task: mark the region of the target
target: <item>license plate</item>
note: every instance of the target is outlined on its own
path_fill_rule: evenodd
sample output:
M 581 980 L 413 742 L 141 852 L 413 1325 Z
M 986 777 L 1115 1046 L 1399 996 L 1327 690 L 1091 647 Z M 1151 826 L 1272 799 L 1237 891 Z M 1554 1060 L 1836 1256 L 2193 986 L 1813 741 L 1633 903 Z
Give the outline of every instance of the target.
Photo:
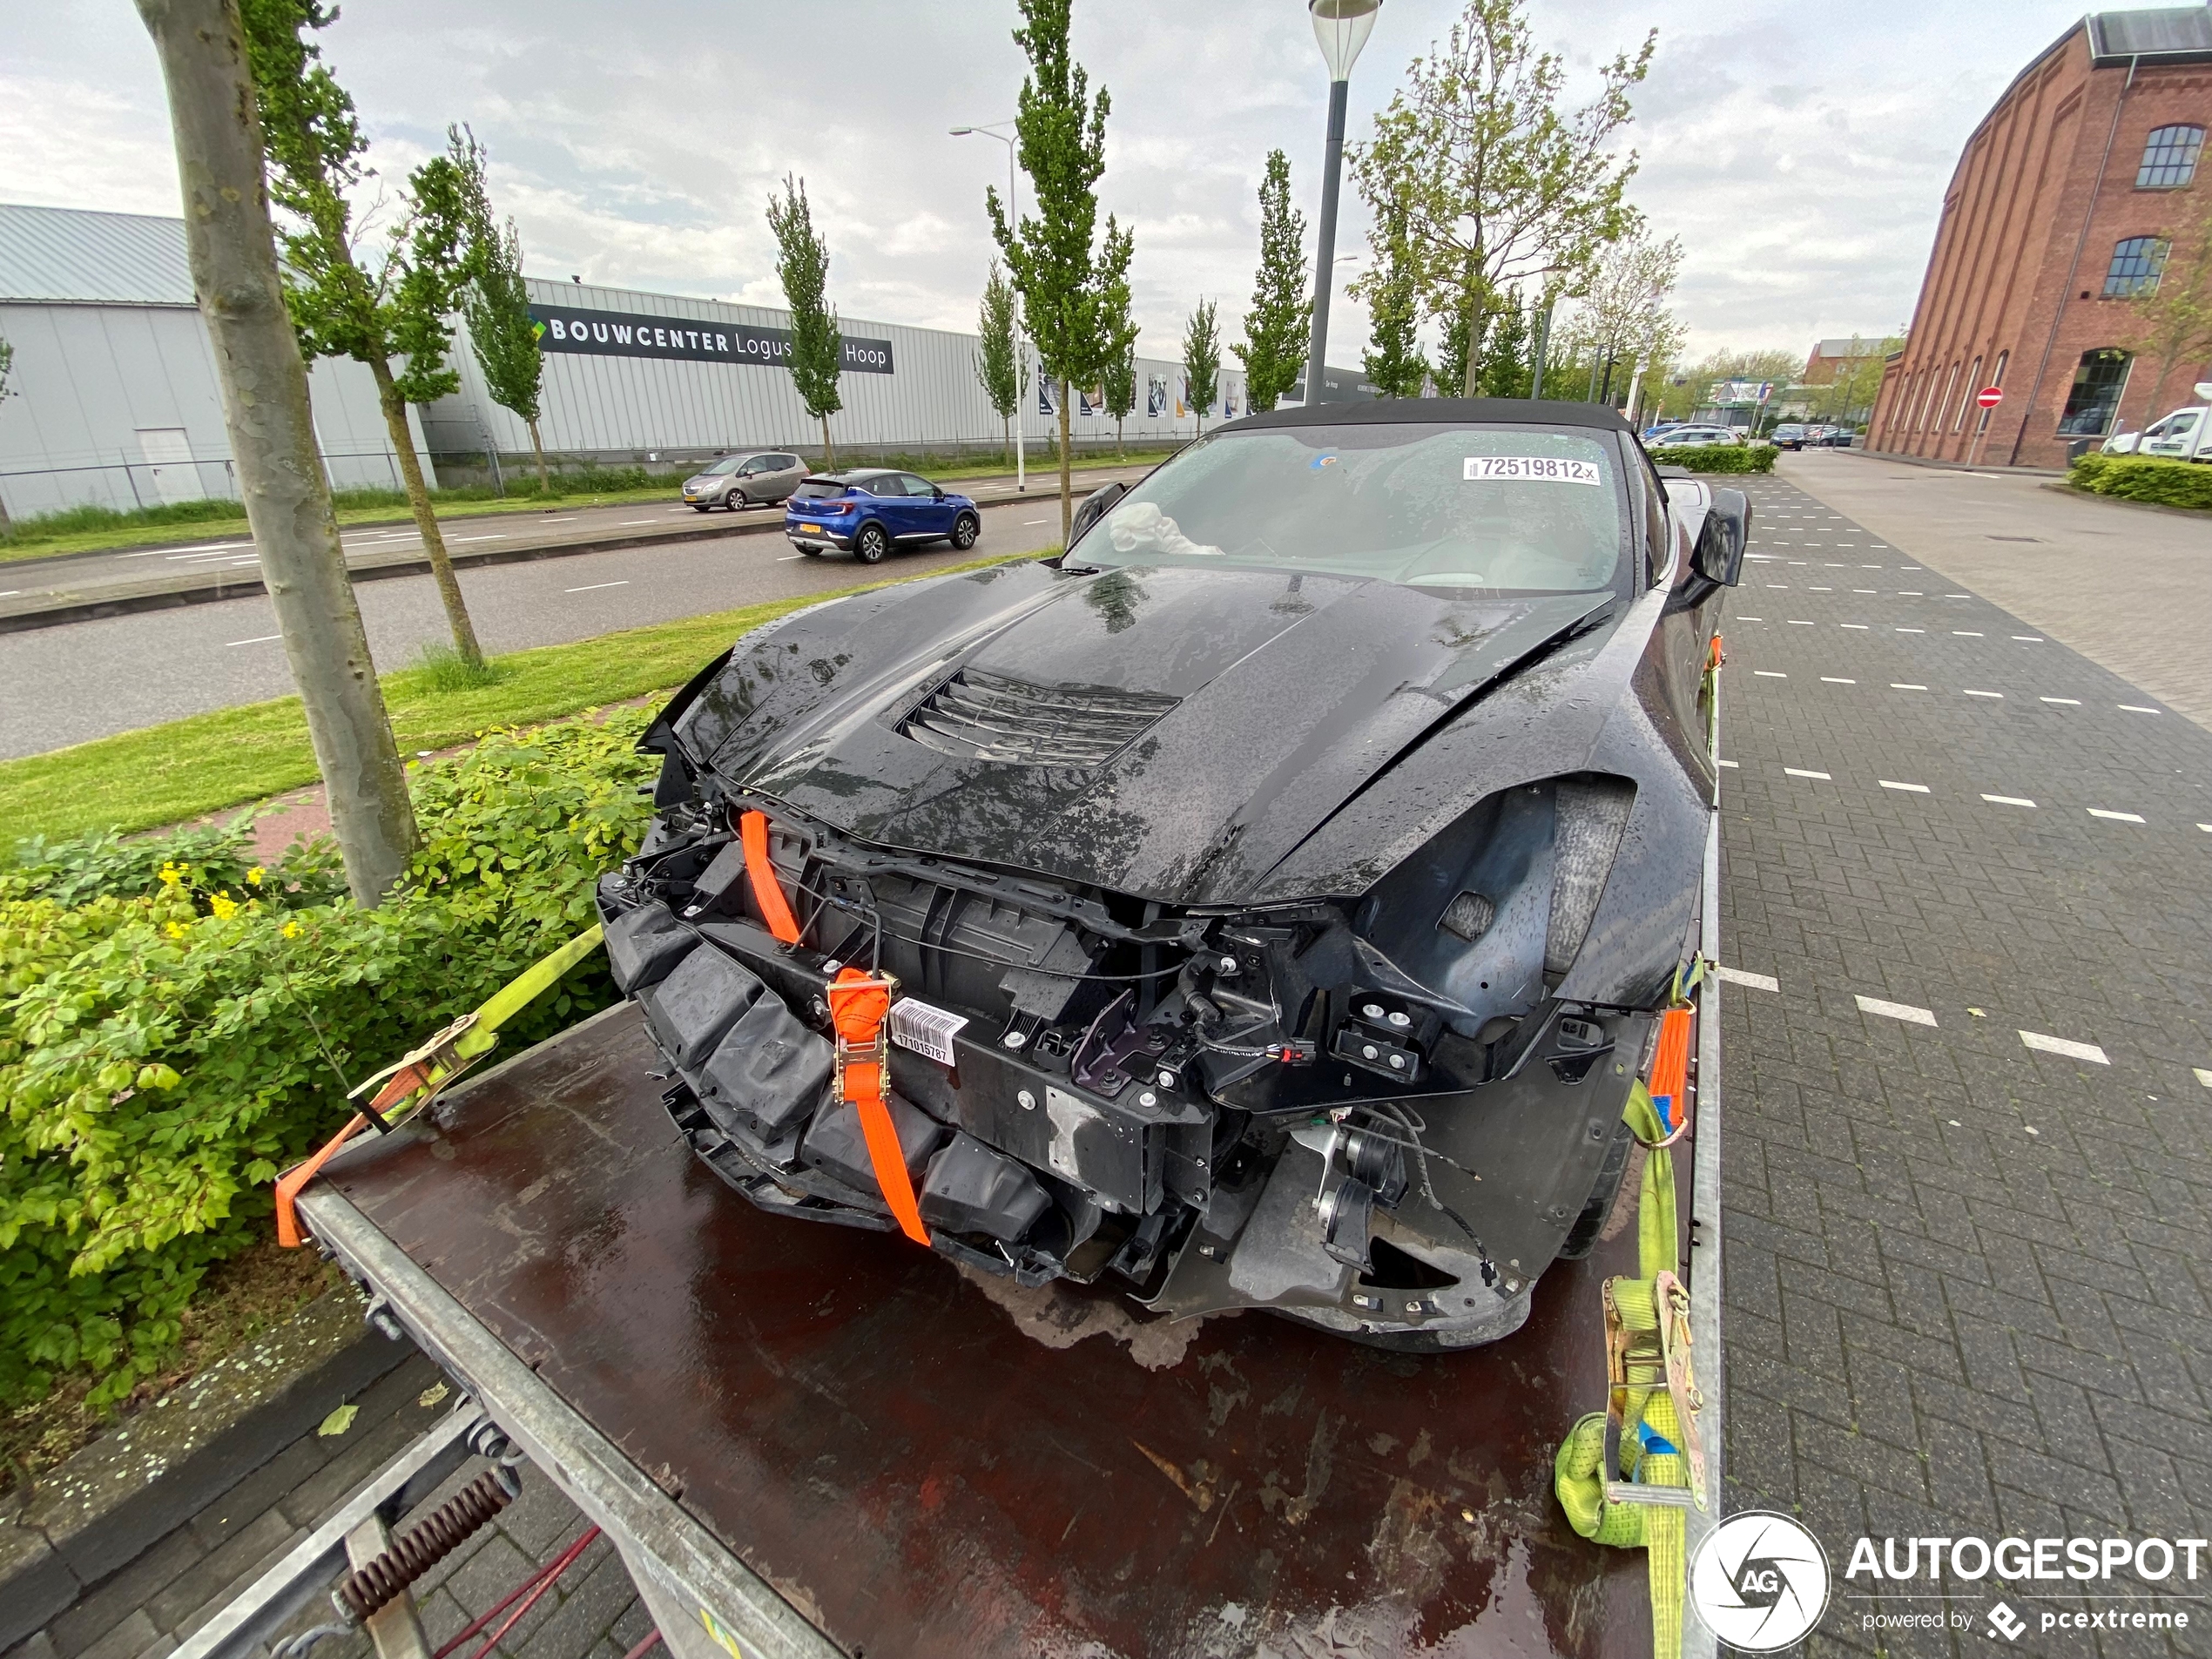
M 798 527 L 803 531 L 817 535 L 824 533 L 822 525 L 806 523 Z

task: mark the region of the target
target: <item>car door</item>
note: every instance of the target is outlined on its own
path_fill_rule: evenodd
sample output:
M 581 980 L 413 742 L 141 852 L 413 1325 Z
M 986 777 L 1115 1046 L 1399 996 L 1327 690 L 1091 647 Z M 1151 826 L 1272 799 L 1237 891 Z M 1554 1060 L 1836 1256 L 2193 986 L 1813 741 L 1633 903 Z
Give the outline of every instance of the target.
M 909 509 L 914 516 L 915 534 L 948 536 L 957 510 L 943 499 L 936 486 L 915 475 L 908 473 L 900 475 L 907 496 Z
M 874 473 L 862 475 L 856 482 L 857 487 L 876 498 L 872 510 L 894 540 L 914 534 L 910 517 L 911 509 L 907 498 L 901 476 L 894 473 Z
M 759 480 L 760 498 L 771 502 L 782 502 L 788 498 L 805 475 L 805 469 L 799 456 L 779 453 L 765 458 L 772 463 L 772 469 Z

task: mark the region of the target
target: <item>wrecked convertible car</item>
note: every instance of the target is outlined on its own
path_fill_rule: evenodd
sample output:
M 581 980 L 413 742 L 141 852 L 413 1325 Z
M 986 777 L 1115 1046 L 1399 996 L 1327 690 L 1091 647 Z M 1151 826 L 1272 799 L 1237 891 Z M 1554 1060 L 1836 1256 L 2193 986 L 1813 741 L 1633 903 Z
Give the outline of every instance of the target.
M 1658 474 L 1612 410 L 1570 403 L 1411 400 L 1256 415 L 1218 428 L 1130 489 L 1111 484 L 1085 502 L 1066 554 L 877 590 L 801 610 L 746 636 L 678 695 L 644 741 L 664 757 L 644 846 L 598 889 L 612 966 L 666 1060 L 667 1105 L 697 1153 L 752 1204 L 789 1217 L 903 1233 L 956 1261 L 1031 1283 L 1109 1280 L 1163 1314 L 1260 1307 L 1386 1346 L 1461 1348 L 1512 1333 L 1545 1266 L 1591 1248 L 1628 1161 L 1622 1106 L 1692 950 L 1715 777 L 1707 702 L 1718 593 L 1739 576 L 1750 514 L 1741 494 Z

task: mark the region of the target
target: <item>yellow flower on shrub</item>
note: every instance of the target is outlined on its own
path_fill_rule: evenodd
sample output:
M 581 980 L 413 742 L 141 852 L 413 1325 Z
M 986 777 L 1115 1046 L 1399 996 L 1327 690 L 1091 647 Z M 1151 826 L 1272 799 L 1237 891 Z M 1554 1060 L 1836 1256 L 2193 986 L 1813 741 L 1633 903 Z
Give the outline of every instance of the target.
M 230 920 L 236 915 L 240 908 L 239 904 L 225 891 L 212 895 L 208 900 L 211 912 L 216 919 L 225 921 Z
M 188 930 L 185 925 L 179 921 L 172 920 L 165 924 L 165 931 L 171 939 L 180 940 L 186 936 Z
M 265 874 L 265 867 L 256 866 L 247 870 L 245 880 L 250 884 L 259 886 L 262 884 Z
M 299 937 L 304 930 L 297 921 L 287 921 L 280 929 L 281 937 L 288 939 Z
M 158 879 L 165 886 L 173 889 L 181 885 L 185 879 L 186 872 L 173 863 L 165 861 L 158 873 Z

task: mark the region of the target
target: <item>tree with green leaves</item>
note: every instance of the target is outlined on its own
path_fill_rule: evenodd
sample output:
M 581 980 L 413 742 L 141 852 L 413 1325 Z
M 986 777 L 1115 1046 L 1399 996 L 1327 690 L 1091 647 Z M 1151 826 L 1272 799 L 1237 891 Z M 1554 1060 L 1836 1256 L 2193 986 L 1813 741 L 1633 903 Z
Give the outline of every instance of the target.
M 1284 151 L 1271 151 L 1258 192 L 1260 215 L 1260 260 L 1254 284 L 1253 307 L 1243 318 L 1246 340 L 1231 347 L 1244 366 L 1247 397 L 1251 412 L 1269 412 L 1303 377 L 1313 307 L 1308 293 L 1305 219 L 1291 205 L 1290 167 Z
M 459 657 L 472 668 L 482 666 L 482 653 L 429 498 L 408 420 L 408 405 L 428 403 L 457 389 L 460 377 L 447 365 L 452 316 L 467 276 L 465 184 L 451 156 L 436 155 L 411 173 L 401 195 L 400 213 L 379 259 L 370 266 L 359 260 L 350 195 L 372 172 L 354 102 L 323 62 L 310 33 L 334 23 L 338 13 L 318 0 L 240 0 L 239 7 L 266 157 L 269 199 L 286 215 L 279 232 L 287 308 L 307 356 L 349 356 L 370 368 L 415 522 L 426 550 Z
M 1524 400 L 1530 395 L 1533 376 L 1528 321 L 1518 290 L 1509 290 L 1504 297 L 1486 334 L 1478 385 L 1481 396 Z
M 231 0 L 138 0 L 163 70 L 182 188 L 185 244 L 199 310 L 212 341 L 226 425 L 254 546 L 300 700 L 352 894 L 358 905 L 374 907 L 406 872 L 418 838 L 408 787 L 347 569 L 314 427 L 300 340 L 288 314 L 264 179 L 264 143 L 248 63 L 251 41 Z
M 1187 395 L 1197 418 L 1197 430 L 1202 435 L 1204 419 L 1218 398 L 1221 351 L 1217 324 L 1217 308 L 1214 301 L 1202 300 L 1188 318 L 1183 344 Z
M 1012 419 L 1018 411 L 1026 384 L 1025 366 L 1019 342 L 1016 294 L 996 260 L 992 260 L 979 308 L 979 344 L 973 361 L 977 379 L 992 409 L 1001 416 L 1005 434 L 1006 464 L 1013 464 Z
M 1116 455 L 1123 454 L 1123 424 L 1135 408 L 1136 396 L 1136 341 L 1140 330 L 1133 317 L 1133 300 L 1125 267 L 1114 273 L 1103 296 L 1101 326 L 1105 337 L 1107 355 L 1101 369 L 1099 385 L 1103 409 L 1116 421 Z
M 1402 214 L 1395 225 L 1386 228 L 1384 244 L 1386 263 L 1367 291 L 1373 345 L 1363 356 L 1366 375 L 1386 398 L 1419 397 L 1430 368 L 1419 349 L 1416 335 L 1420 320 L 1420 284 L 1413 252 L 1407 239 Z
M 1617 152 L 1614 138 L 1630 118 L 1629 91 L 1647 75 L 1656 44 L 1656 30 L 1634 56 L 1622 52 L 1599 65 L 1596 96 L 1577 111 L 1560 108 L 1568 66 L 1557 54 L 1536 51 L 1522 0 L 1467 0 L 1443 48 L 1411 64 L 1406 82 L 1376 119 L 1374 137 L 1348 152 L 1360 191 L 1370 209 L 1372 262 L 1351 290 L 1369 299 L 1387 272 L 1387 226 L 1401 219 L 1420 262 L 1426 308 L 1441 322 L 1466 321 L 1469 340 L 1460 359 L 1463 390 L 1472 395 L 1482 356 L 1479 333 L 1507 286 L 1534 284 L 1554 293 L 1575 293 L 1596 251 L 1635 223 L 1622 193 L 1638 163 L 1635 152 Z
M 791 316 L 791 341 L 787 362 L 793 383 L 811 416 L 821 422 L 825 470 L 833 470 L 836 463 L 827 417 L 841 409 L 842 341 L 839 320 L 826 298 L 829 256 L 825 239 L 813 227 L 803 180 L 786 174 L 783 196 L 770 198 L 767 219 L 778 246 L 776 269 Z
M 1115 285 L 1126 284 L 1134 238 L 1110 216 L 1095 254 L 1098 205 L 1095 186 L 1104 171 L 1103 138 L 1111 99 L 1103 86 L 1092 99 L 1084 68 L 1074 61 L 1069 40 L 1072 0 L 1017 0 L 1025 25 L 1013 34 L 1029 60 L 1015 118 L 1018 163 L 1030 179 L 1036 212 L 1011 225 L 995 186 L 987 190 L 986 204 L 996 242 L 1023 301 L 1023 316 L 1046 377 L 1056 382 L 1063 542 L 1071 528 L 1074 505 L 1069 455 L 1070 406 L 1074 386 L 1095 384 L 1117 352 L 1106 321 Z
M 2204 369 L 2212 358 L 2212 194 L 2200 183 L 2194 191 L 2174 199 L 2182 204 L 2199 198 L 2197 218 L 2182 234 L 2168 236 L 2169 251 L 2155 287 L 2130 301 L 2137 323 L 2133 343 L 2159 364 L 2148 405 L 2141 417 L 2147 422 L 2168 413 L 2162 401 L 2163 388 L 2176 367 L 2185 369 L 2184 384 L 2193 383 L 2186 370 Z
M 1116 456 L 1126 456 L 1123 432 L 1124 421 L 1136 408 L 1137 395 L 1136 359 L 1133 338 L 1125 352 L 1105 369 L 1102 385 L 1105 411 L 1116 421 Z
M 530 438 L 542 495 L 551 494 L 550 474 L 539 428 L 543 363 L 538 340 L 543 327 L 531 314 L 523 270 L 523 251 L 516 226 L 511 217 L 502 226 L 491 208 L 486 177 L 486 153 L 466 126 L 448 128 L 448 155 L 461 174 L 467 219 L 465 263 L 469 280 L 462 292 L 461 307 L 471 347 L 493 401 L 523 420 Z

